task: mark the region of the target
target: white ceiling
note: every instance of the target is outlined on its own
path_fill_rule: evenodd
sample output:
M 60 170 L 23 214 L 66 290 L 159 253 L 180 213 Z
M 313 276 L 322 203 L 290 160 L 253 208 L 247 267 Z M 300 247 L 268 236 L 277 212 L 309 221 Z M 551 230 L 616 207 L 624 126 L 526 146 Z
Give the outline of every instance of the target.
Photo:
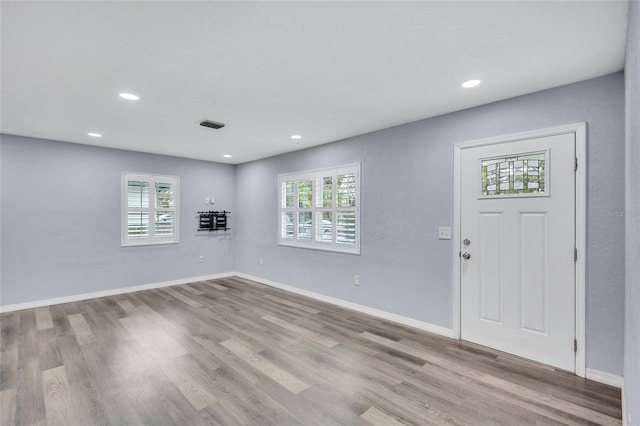
M 9 2 L 1 2 L 1 132 L 237 164 L 483 104 L 620 71 L 623 67 L 628 2 L 623 1 L 399 2 Z M 197 125 L 203 118 L 227 123 L 222 130 L 213 130 Z M 122 101 L 117 95 L 119 91 L 129 91 L 142 96 L 139 102 Z M 474 89 L 462 89 L 459 84 L 474 77 L 484 82 Z M 103 133 L 101 140 L 86 136 L 91 131 Z M 304 136 L 298 143 L 290 138 L 295 132 Z

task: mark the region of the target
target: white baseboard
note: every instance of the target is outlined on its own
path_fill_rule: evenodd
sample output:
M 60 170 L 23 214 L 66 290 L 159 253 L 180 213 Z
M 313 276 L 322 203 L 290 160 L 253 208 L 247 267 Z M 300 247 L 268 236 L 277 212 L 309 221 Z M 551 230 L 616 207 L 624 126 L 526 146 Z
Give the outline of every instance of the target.
M 336 298 L 312 292 L 252 275 L 236 272 L 236 276 L 290 292 L 298 294 L 324 302 L 363 313 L 380 318 L 404 325 L 447 337 L 453 338 L 454 334 L 452 329 L 436 325 L 395 314 Z
M 90 299 L 110 296 L 164 287 L 192 283 L 200 281 L 224 278 L 236 275 L 235 273 L 229 272 L 204 276 L 181 279 L 156 283 L 127 287 L 89 293 L 61 297 L 17 304 L 0 306 L 0 313 L 16 311 L 26 309 L 72 302 Z
M 613 374 L 605 372 L 598 370 L 587 368 L 586 371 L 586 378 L 591 380 L 618 388 L 622 388 L 624 380 L 623 377 Z

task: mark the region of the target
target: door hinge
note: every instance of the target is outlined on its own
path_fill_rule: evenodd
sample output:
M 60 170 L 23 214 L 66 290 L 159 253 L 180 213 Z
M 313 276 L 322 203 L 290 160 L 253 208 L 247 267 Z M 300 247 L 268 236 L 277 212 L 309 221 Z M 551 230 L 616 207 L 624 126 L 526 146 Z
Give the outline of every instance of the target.
M 578 348 L 578 346 L 577 339 L 574 339 L 574 352 L 577 352 Z
M 577 261 L 578 259 L 578 252 L 577 248 L 574 248 L 574 261 Z
M 575 158 L 574 171 L 576 171 L 578 170 L 578 159 L 577 157 Z

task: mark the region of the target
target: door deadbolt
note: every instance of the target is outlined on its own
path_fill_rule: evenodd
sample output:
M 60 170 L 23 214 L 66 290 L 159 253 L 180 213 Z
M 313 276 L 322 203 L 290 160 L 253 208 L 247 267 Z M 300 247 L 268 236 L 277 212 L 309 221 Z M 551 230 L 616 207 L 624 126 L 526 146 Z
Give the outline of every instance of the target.
M 467 252 L 466 252 L 461 256 L 465 259 L 470 259 L 471 255 Z
M 465 239 L 464 238 L 463 243 L 465 246 L 469 246 L 471 242 L 470 241 L 469 239 Z

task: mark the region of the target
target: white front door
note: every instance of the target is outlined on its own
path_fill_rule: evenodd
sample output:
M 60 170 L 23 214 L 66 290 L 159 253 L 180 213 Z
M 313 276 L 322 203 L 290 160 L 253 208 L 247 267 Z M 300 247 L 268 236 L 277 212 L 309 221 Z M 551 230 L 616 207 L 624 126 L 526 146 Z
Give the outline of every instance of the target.
M 461 173 L 460 228 L 461 326 L 461 338 L 570 371 L 575 371 L 575 274 L 574 261 L 575 239 L 575 133 L 557 135 L 462 149 L 460 159 Z

